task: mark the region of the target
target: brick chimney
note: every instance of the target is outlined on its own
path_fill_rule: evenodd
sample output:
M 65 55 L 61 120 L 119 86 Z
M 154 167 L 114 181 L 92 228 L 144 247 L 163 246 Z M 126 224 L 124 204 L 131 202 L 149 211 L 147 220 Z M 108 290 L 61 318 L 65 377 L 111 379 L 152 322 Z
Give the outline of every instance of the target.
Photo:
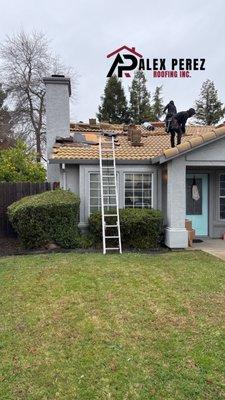
M 135 127 L 136 128 L 132 130 L 131 138 L 131 142 L 132 146 L 142 146 L 141 139 L 141 130 Z
M 89 118 L 89 125 L 96 125 L 96 118 Z
M 71 94 L 71 88 L 70 79 L 65 77 L 64 75 L 54 75 L 44 78 L 43 80 L 46 86 L 46 129 L 47 151 L 47 157 L 48 161 L 52 152 L 52 148 L 55 142 L 56 136 L 66 137 L 70 136 L 70 115 L 69 98 Z M 47 177 L 50 182 L 59 181 L 59 166 L 55 164 L 48 164 L 47 169 Z
M 134 146 L 142 146 L 141 139 L 141 130 L 134 125 L 130 125 L 128 129 L 128 140 L 131 141 L 131 145 Z

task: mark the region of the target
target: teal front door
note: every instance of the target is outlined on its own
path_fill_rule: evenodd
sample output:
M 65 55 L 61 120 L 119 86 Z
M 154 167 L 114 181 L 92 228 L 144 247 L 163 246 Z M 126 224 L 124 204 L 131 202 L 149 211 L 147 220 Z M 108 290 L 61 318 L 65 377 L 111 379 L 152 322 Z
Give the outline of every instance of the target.
M 208 174 L 187 174 L 186 181 L 186 218 L 192 221 L 192 226 L 195 231 L 197 236 L 208 236 Z M 199 199 L 197 200 L 192 197 L 193 196 L 192 191 L 193 183 L 196 183 L 198 189 Z

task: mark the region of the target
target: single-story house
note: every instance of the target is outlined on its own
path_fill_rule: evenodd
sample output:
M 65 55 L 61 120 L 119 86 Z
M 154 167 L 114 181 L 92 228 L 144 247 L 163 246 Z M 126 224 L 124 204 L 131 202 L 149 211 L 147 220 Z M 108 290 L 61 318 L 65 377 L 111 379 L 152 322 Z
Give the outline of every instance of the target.
M 188 233 L 185 227 L 185 218 L 191 220 L 197 235 L 201 237 L 220 238 L 225 232 L 225 125 L 220 127 L 189 125 L 180 145 L 170 149 L 170 139 L 161 123 L 156 123 L 154 132 L 142 128 L 141 146 L 137 147 L 129 140 L 121 125 L 97 124 L 93 121 L 89 124 L 81 124 L 70 123 L 69 97 L 71 93 L 70 80 L 62 76 L 52 76 L 44 79 L 46 87 L 47 135 L 47 150 L 48 162 L 47 173 L 49 181 L 60 181 L 63 188 L 67 188 L 79 195 L 81 201 L 80 208 L 80 226 L 82 230 L 87 226 L 90 213 L 100 208 L 99 160 L 98 137 L 100 129 L 115 131 L 117 135 L 116 158 L 119 199 L 119 207 L 152 207 L 163 211 L 165 226 L 165 243 L 170 248 L 186 248 L 188 244 Z M 200 200 L 192 199 L 192 191 L 193 181 L 197 184 Z

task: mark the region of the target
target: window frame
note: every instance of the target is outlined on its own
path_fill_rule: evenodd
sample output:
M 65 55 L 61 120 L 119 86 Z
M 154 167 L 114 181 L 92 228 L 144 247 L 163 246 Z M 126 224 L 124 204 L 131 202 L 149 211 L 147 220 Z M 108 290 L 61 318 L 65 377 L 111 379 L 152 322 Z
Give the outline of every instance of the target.
M 101 172 L 97 171 L 92 170 L 94 171 L 89 171 L 88 174 L 88 216 L 92 215 L 91 214 L 91 206 L 90 202 L 91 198 L 94 198 L 91 195 L 91 175 L 94 174 L 99 174 L 100 177 L 100 173 Z M 101 186 L 100 189 L 96 189 L 96 190 L 100 190 L 100 196 L 101 194 Z M 101 209 L 101 203 L 100 205 L 100 209 L 98 211 L 102 210 Z M 100 179 L 99 181 L 99 186 L 100 184 Z M 95 198 L 97 198 L 96 196 Z
M 218 209 L 219 216 L 219 220 L 221 221 L 225 221 L 225 218 L 221 218 L 221 211 L 220 206 L 221 208 L 221 204 L 220 202 L 221 198 L 224 198 L 225 200 L 225 195 L 221 196 L 220 194 L 221 186 L 221 176 L 223 175 L 225 178 L 225 173 L 221 172 L 219 175 L 219 194 L 218 192 L 219 196 L 218 195 L 219 199 L 219 211 Z
M 100 171 L 98 170 L 91 170 L 93 171 L 88 171 L 88 215 L 90 218 L 91 212 L 91 206 L 90 201 L 92 197 L 91 196 L 91 179 L 90 179 L 92 174 L 98 174 L 100 178 Z M 119 191 L 120 193 L 119 186 L 119 174 L 117 170 L 117 177 L 116 182 L 117 180 L 117 185 L 118 201 L 119 199 Z M 101 210 L 101 200 L 100 202 L 100 207 L 98 211 L 102 211 Z M 100 187 L 100 197 L 101 195 L 101 185 Z M 100 183 L 100 179 L 99 180 L 99 185 Z M 96 212 L 98 212 L 97 211 L 93 211 Z M 97 198 L 96 196 L 95 198 Z M 99 198 L 101 199 L 101 197 Z
M 145 209 L 143 208 L 149 209 L 153 209 L 153 199 L 154 193 L 153 195 L 154 187 L 154 176 L 153 172 L 134 170 L 136 171 L 125 171 L 123 175 L 124 175 L 123 182 L 124 199 L 123 200 L 123 208 L 134 208 L 132 209 L 138 208 Z M 126 182 L 126 175 L 142 175 L 142 178 L 144 174 L 145 175 L 149 175 L 151 178 L 151 202 L 150 207 L 130 207 L 126 207 L 125 203 L 126 201 L 126 190 L 125 186 Z M 142 199 L 142 206 L 143 204 L 143 197 Z M 143 183 L 143 178 L 142 180 Z

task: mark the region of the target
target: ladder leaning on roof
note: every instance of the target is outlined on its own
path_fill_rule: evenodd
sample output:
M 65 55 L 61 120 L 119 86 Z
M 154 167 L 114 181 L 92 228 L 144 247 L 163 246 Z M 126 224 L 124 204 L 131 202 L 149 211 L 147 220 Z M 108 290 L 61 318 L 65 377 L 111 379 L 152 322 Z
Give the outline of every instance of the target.
M 102 223 L 103 252 L 104 255 L 109 250 L 116 250 L 122 253 L 121 239 L 120 228 L 119 209 L 118 204 L 118 196 L 116 178 L 115 148 L 113 135 L 102 140 L 102 135 L 100 132 L 99 139 L 99 151 L 100 173 L 101 201 Z M 113 245 L 107 244 L 113 241 Z M 110 233 L 106 233 L 110 231 Z

